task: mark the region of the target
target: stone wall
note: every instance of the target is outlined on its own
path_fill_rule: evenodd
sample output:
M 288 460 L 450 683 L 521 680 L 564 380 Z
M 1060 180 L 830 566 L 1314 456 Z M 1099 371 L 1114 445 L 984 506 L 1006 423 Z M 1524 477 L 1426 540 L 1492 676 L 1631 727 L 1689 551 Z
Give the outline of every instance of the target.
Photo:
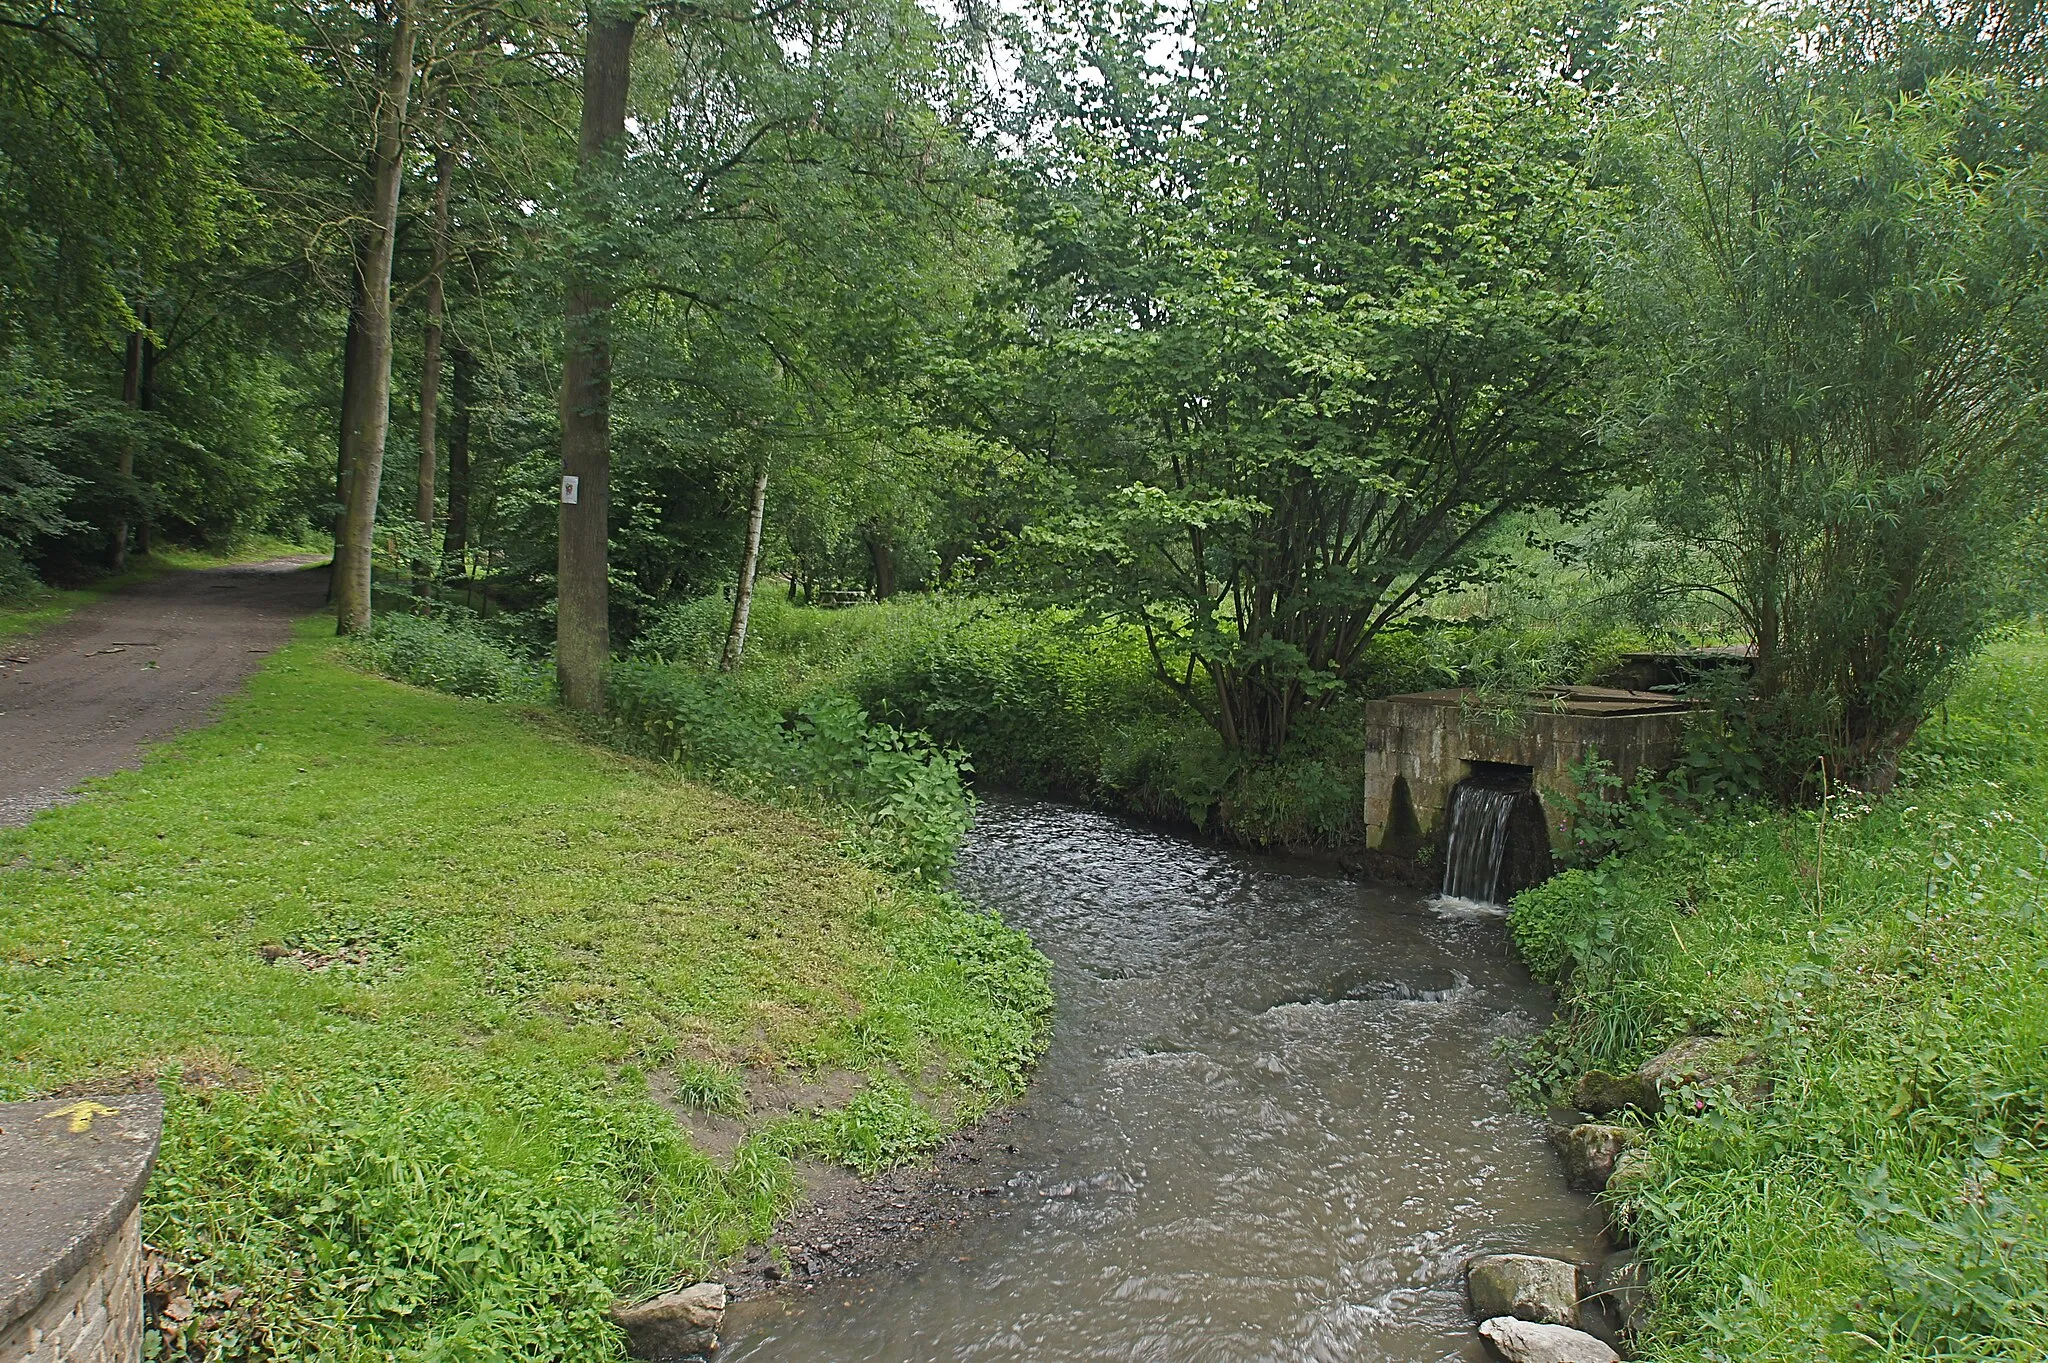
M 1363 796 L 1367 841 L 1371 847 L 1398 855 L 1414 855 L 1440 841 L 1453 790 L 1459 782 L 1488 767 L 1525 768 L 1546 810 L 1546 827 L 1554 847 L 1569 845 L 1570 825 L 1560 814 L 1557 795 L 1578 790 L 1571 771 L 1595 750 L 1626 783 L 1642 769 L 1661 770 L 1675 761 L 1691 706 L 1667 695 L 1573 686 L 1534 694 L 1518 726 L 1504 732 L 1475 710 L 1468 692 L 1446 691 L 1395 696 L 1369 704 L 1366 719 L 1367 774 Z
M 0 1338 L 0 1363 L 131 1363 L 141 1357 L 143 1310 L 141 1279 L 140 1208 L 131 1210 L 122 1223 L 76 1272 Z
M 0 1104 L 0 1298 L 0 1363 L 137 1363 L 142 1353 L 143 1306 L 141 1274 L 140 1198 L 153 1167 L 161 1128 L 161 1098 L 152 1093 Z

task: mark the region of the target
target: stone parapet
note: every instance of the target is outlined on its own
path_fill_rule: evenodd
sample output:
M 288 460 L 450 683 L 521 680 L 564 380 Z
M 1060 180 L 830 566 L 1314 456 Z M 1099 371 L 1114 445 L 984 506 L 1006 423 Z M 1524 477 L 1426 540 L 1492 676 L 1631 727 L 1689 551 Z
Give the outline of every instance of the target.
M 162 1099 L 152 1093 L 0 1104 L 0 1266 L 0 1363 L 136 1363 L 142 1353 L 140 1198 L 154 1166 L 161 1131 Z
M 1496 725 L 1468 691 L 1454 690 L 1398 695 L 1368 704 L 1366 719 L 1366 774 L 1363 815 L 1370 847 L 1410 856 L 1440 840 L 1453 791 L 1461 780 L 1505 769 L 1523 769 L 1537 795 L 1545 800 L 1547 832 L 1554 846 L 1567 846 L 1571 827 L 1557 812 L 1555 796 L 1578 793 L 1572 769 L 1595 752 L 1627 783 L 1641 770 L 1661 770 L 1675 761 L 1692 704 L 1669 695 L 1591 687 L 1552 688 L 1531 695 L 1513 726 Z

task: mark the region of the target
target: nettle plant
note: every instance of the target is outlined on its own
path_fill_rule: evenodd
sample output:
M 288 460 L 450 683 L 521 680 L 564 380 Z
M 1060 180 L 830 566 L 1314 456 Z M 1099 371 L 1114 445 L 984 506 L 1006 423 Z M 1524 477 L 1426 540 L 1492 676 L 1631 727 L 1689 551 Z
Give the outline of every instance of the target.
M 853 831 L 847 849 L 891 871 L 936 883 L 949 877 L 953 855 L 972 822 L 974 803 L 963 779 L 970 769 L 964 751 L 934 744 L 928 736 L 876 721 L 853 699 L 832 695 L 803 709 L 790 723 L 773 706 L 751 698 L 727 676 L 684 667 L 629 659 L 615 664 L 609 677 L 611 722 L 662 758 L 752 795 L 818 805 Z

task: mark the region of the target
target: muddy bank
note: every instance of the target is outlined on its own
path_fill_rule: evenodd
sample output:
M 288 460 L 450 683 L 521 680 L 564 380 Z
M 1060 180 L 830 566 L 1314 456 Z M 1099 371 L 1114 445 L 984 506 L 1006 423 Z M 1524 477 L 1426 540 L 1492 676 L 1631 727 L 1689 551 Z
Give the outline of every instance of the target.
M 1017 1111 L 995 1113 L 953 1137 L 924 1161 L 865 1179 L 841 1167 L 806 1166 L 806 1204 L 779 1223 L 767 1246 L 754 1248 L 719 1276 L 734 1296 L 733 1321 L 744 1322 L 761 1309 L 744 1305 L 778 1294 L 801 1294 L 846 1280 L 911 1270 L 933 1257 L 947 1254 L 955 1233 L 968 1221 L 1008 1215 L 1019 1190 L 1009 1185 L 1024 1158 L 1014 1140 Z

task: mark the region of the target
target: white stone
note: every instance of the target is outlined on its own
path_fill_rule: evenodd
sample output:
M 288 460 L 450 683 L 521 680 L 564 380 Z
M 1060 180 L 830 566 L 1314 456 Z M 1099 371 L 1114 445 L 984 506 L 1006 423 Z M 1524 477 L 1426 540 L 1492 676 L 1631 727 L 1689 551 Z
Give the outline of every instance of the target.
M 1619 1363 L 1619 1355 L 1608 1345 L 1592 1335 L 1565 1326 L 1524 1321 L 1510 1316 L 1503 1316 L 1481 1322 L 1480 1332 L 1507 1363 Z

